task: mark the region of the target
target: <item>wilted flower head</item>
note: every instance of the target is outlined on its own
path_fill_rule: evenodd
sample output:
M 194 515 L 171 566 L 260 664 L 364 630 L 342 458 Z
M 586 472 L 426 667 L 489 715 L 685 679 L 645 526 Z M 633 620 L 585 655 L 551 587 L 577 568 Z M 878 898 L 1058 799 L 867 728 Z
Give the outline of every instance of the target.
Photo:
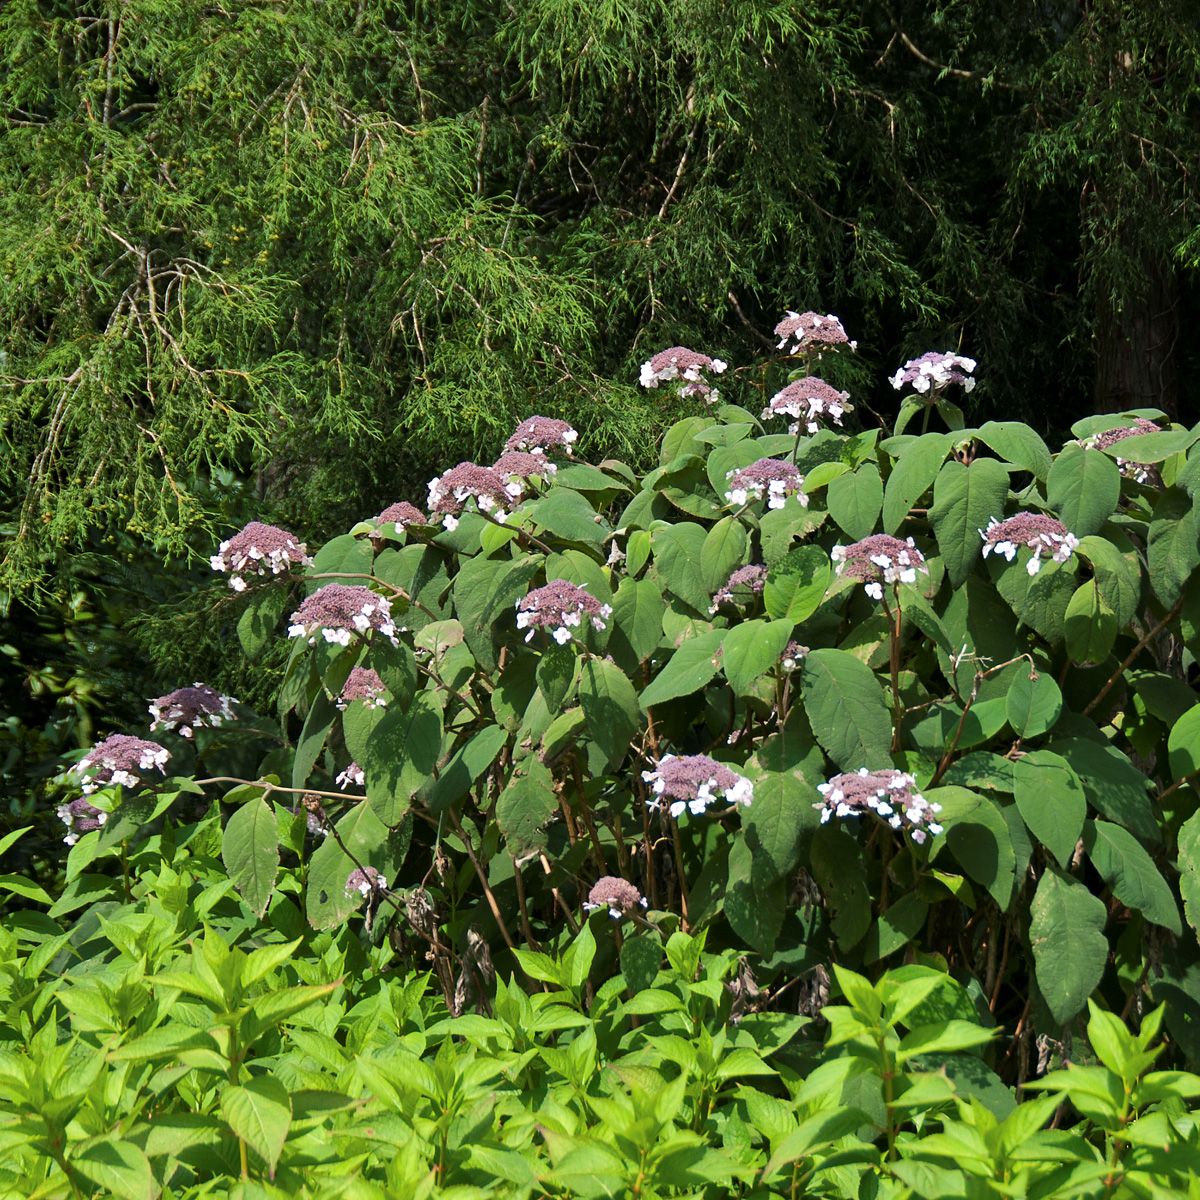
M 294 812 L 301 809 L 305 812 L 307 830 L 312 836 L 327 837 L 331 829 L 330 823 L 322 805 L 320 796 L 310 793 L 301 795 L 297 808 L 293 809 Z
M 108 814 L 90 803 L 86 798 L 80 797 L 70 803 L 58 806 L 57 815 L 66 825 L 66 834 L 62 840 L 68 846 L 74 846 L 82 835 L 99 829 L 107 822 Z
M 606 876 L 599 879 L 591 889 L 583 907 L 585 911 L 593 911 L 602 908 L 608 908 L 611 919 L 618 920 L 634 912 L 639 908 L 647 908 L 647 902 L 635 885 L 619 877 Z
M 374 630 L 397 645 L 396 628 L 391 619 L 390 602 L 365 586 L 351 586 L 333 583 L 323 586 L 305 598 L 292 617 L 288 637 L 306 637 L 310 646 L 316 643 L 318 633 L 329 643 L 348 646 L 354 634 L 364 635 Z
M 748 806 L 752 802 L 753 790 L 751 782 L 728 767 L 706 755 L 677 756 L 668 754 L 661 759 L 655 770 L 643 772 L 643 779 L 652 786 L 653 797 L 647 801 L 651 808 L 666 808 L 672 817 L 679 817 L 687 808 L 694 816 L 703 813 L 707 807 L 722 797 L 730 804 Z
M 766 496 L 768 509 L 781 509 L 789 496 L 794 496 L 802 506 L 807 507 L 809 498 L 803 491 L 804 477 L 792 463 L 763 457 L 746 467 L 729 471 L 727 475 L 728 485 L 725 496 L 728 503 L 739 506 L 746 504 L 750 499 L 759 500 Z
M 1012 562 L 1020 546 L 1027 546 L 1033 553 L 1026 568 L 1030 577 L 1038 573 L 1042 554 L 1047 553 L 1055 562 L 1064 563 L 1079 545 L 1078 539 L 1057 519 L 1043 514 L 1022 512 L 1004 520 L 993 518 L 980 534 L 984 541 L 983 553 L 985 557 L 991 552 L 1004 556 L 1008 562 Z
M 790 674 L 800 667 L 803 661 L 810 652 L 810 648 L 799 643 L 795 640 L 790 640 L 781 657 L 780 664 L 784 672 Z
M 774 332 L 779 339 L 778 348 L 782 349 L 792 343 L 788 350 L 788 354 L 797 354 L 806 351 L 829 349 L 837 349 L 846 344 L 852 350 L 856 349 L 857 343 L 849 340 L 839 319 L 832 315 L 823 315 L 813 312 L 797 313 L 789 310 L 786 316 L 776 326 Z
M 431 513 L 441 517 L 446 530 L 454 530 L 458 524 L 458 518 L 470 499 L 474 498 L 479 511 L 490 514 L 496 521 L 504 522 L 512 498 L 505 486 L 504 477 L 493 468 L 465 462 L 430 481 L 428 492 L 428 505 Z
M 728 365 L 723 361 L 681 346 L 676 346 L 660 352 L 642 364 L 639 383 L 646 388 L 657 388 L 659 384 L 681 379 L 685 382 L 679 393 L 684 398 L 695 396 L 709 403 L 715 403 L 719 398 L 720 394 L 705 377 L 707 373 L 722 374 Z
M 914 842 L 923 843 L 929 834 L 936 835 L 942 832 L 942 826 L 932 819 L 941 811 L 941 806 L 926 800 L 917 790 L 915 778 L 909 774 L 890 768 L 871 772 L 862 767 L 858 772 L 842 773 L 817 786 L 824 798 L 823 803 L 815 806 L 821 813 L 820 820 L 823 825 L 832 818 L 859 817 L 866 811 L 872 811 L 893 829 L 906 828 Z
M 558 467 L 543 454 L 524 451 L 507 451 L 494 463 L 493 470 L 501 476 L 506 490 L 513 499 L 520 499 L 528 489 L 529 481 L 536 479 L 548 480 L 556 474 Z
M 560 450 L 570 457 L 573 453 L 573 445 L 578 437 L 577 431 L 563 420 L 541 416 L 533 416 L 521 422 L 514 433 L 505 444 L 504 451 L 525 451 L 542 456 L 553 450 Z
M 152 731 L 159 729 L 177 730 L 181 736 L 191 738 L 196 727 L 218 727 L 234 717 L 233 698 L 219 693 L 198 681 L 193 686 L 177 689 L 150 702 L 149 712 L 153 719 L 151 726 Z
M 778 415 L 784 415 L 794 418 L 789 428 L 789 433 L 798 434 L 802 429 L 814 434 L 820 427 L 818 418 L 825 416 L 840 427 L 844 412 L 852 411 L 848 392 L 839 391 L 819 378 L 806 377 L 789 384 L 773 396 L 761 415 L 763 419 Z
M 885 534 L 876 534 L 846 546 L 836 545 L 830 553 L 837 574 L 865 583 L 864 591 L 872 598 L 880 601 L 883 595 L 882 583 L 915 583 L 917 570 L 929 574 L 923 555 L 915 546 L 912 537 L 904 540 Z
M 953 384 L 961 384 L 965 392 L 972 391 L 976 381 L 970 376 L 977 364 L 975 360 L 948 352 L 938 352 L 930 351 L 908 362 L 895 373 L 891 380 L 892 386 L 898 390 L 908 383 L 919 393 L 941 390 Z
M 70 769 L 83 777 L 82 790 L 86 796 L 109 784 L 118 784 L 130 788 L 136 788 L 142 784 L 141 772 L 155 770 L 161 774 L 170 758 L 169 751 L 155 742 L 123 734 L 113 734 L 95 746 Z
M 582 587 L 564 580 L 555 580 L 542 587 L 534 590 L 517 602 L 516 627 L 528 630 L 525 640 L 530 641 L 538 628 L 549 630 L 559 645 L 567 643 L 571 637 L 571 630 L 579 627 L 586 616 L 597 630 L 604 630 L 606 620 L 612 613 L 611 606 L 600 602 Z
M 425 525 L 429 523 L 426 515 L 414 505 L 406 501 L 402 501 L 391 505 L 384 509 L 374 520 L 377 533 L 383 526 L 392 525 L 396 533 L 403 533 L 409 525 Z
M 365 785 L 365 776 L 363 770 L 357 763 L 352 761 L 343 771 L 336 776 L 337 786 L 343 791 L 351 785 L 361 787 Z
M 1161 426 L 1146 418 L 1134 417 L 1132 425 L 1109 430 L 1095 434 L 1081 442 L 1083 446 L 1094 449 L 1105 450 L 1130 437 L 1162 431 Z M 1123 474 L 1142 484 L 1160 484 L 1161 477 L 1155 465 L 1145 464 L 1115 456 L 1115 461 Z
M 300 542 L 290 533 L 275 526 L 253 521 L 231 538 L 221 543 L 217 554 L 210 558 L 211 569 L 230 572 L 229 586 L 237 592 L 246 589 L 246 577 L 253 575 L 280 574 L 293 565 L 311 565 L 312 559 L 307 555 L 305 544 Z
M 370 708 L 386 708 L 386 686 L 380 675 L 373 668 L 356 666 L 350 672 L 343 686 L 336 707 L 344 711 L 353 701 L 362 701 Z
M 723 604 L 735 602 L 735 591 L 741 589 L 755 595 L 761 594 L 764 588 L 768 572 L 765 566 L 758 564 L 752 564 L 734 570 L 723 587 L 714 595 L 709 611 L 714 614 Z
M 368 865 L 361 869 L 357 868 L 350 873 L 346 881 L 345 890 L 347 895 L 359 894 L 365 898 L 374 894 L 381 895 L 387 891 L 387 881 L 385 876 L 375 868 Z

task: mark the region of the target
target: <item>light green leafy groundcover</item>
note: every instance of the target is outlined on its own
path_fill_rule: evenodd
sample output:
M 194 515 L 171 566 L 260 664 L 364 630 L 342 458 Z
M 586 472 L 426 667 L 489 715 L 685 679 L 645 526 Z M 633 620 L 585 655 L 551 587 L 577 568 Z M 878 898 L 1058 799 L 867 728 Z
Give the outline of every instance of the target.
M 11 928 L 49 984 L 18 983 L 10 1063 L 41 1116 L 9 1125 L 23 1178 L 109 1169 L 154 1189 L 132 1131 L 72 1167 L 65 1143 L 96 1136 L 107 1145 L 137 1110 L 124 1051 L 104 1057 L 73 1048 L 73 1035 L 166 1039 L 145 1062 L 146 1113 L 182 1112 L 223 1146 L 234 1135 L 266 1167 L 288 1162 L 289 1132 L 370 1116 L 371 1137 L 396 1150 L 394 1187 L 450 1183 L 450 1146 L 501 1156 L 477 1169 L 514 1185 L 585 1194 L 776 1187 L 774 1128 L 732 1084 L 726 1096 L 716 1059 L 737 1052 L 726 1078 L 761 1085 L 783 1108 L 780 1129 L 820 1116 L 805 1103 L 860 1110 L 796 1155 L 796 1192 L 957 1194 L 938 1172 L 1043 1172 L 1042 1188 L 1143 1187 L 1121 1182 L 1136 1147 L 1172 1145 L 1147 1171 L 1190 1162 L 1182 1110 L 1151 1114 L 1146 1143 L 1131 1107 L 1192 1094 L 1183 1075 L 1138 1092 L 1132 1081 L 1147 1063 L 1104 1014 L 1121 1013 L 1145 1043 L 1165 1037 L 1165 1065 L 1200 1062 L 1200 710 L 1190 679 L 1200 634 L 1196 432 L 1136 427 L 1133 414 L 1092 418 L 1056 453 L 1012 422 L 971 427 L 941 386 L 903 399 L 898 423 L 922 432 L 880 437 L 762 414 L 763 398 L 790 378 L 801 394 L 831 395 L 796 378 L 822 365 L 819 353 L 720 381 L 748 407 L 724 402 L 675 424 L 643 479 L 618 462 L 560 453 L 565 430 L 523 437 L 533 461 L 444 475 L 430 491 L 434 513 L 372 518 L 272 574 L 227 546 L 216 564 L 247 585 L 224 606 L 245 655 L 294 638 L 277 720 L 243 710 L 221 723 L 156 704 L 161 727 L 134 752 L 106 740 L 64 781 L 72 845 L 50 896 L 26 874 L 1 879 Z M 198 929 L 219 914 L 224 942 L 300 942 L 273 968 L 314 991 L 223 1016 L 237 971 Z M 397 1077 L 365 1067 L 375 1035 L 403 1046 L 391 999 L 405 973 L 428 971 L 439 999 Z M 1072 1076 L 1043 1157 L 1001 1169 L 996 1156 L 1025 1154 L 1054 1107 L 1035 1102 L 1009 1134 L 989 1124 L 1061 1063 L 1104 1063 Z M 890 987 L 927 987 L 945 1000 L 911 1023 L 913 999 L 889 1016 L 904 1035 L 860 1027 L 826 1006 L 830 981 L 868 1024 L 881 1020 Z M 55 1073 L 109 1115 L 70 1124 L 69 1109 L 38 1089 Z M 315 1075 L 287 1074 L 275 1020 L 294 1024 Z M 480 1087 L 462 1106 L 418 1107 L 437 1084 L 438 1062 L 459 1087 Z M 363 1134 L 342 1157 L 370 1175 L 394 1157 Z M 198 1031 L 185 1045 L 151 1032 L 167 1015 Z M 655 998 L 663 953 L 673 962 L 677 1000 Z M 121 1018 L 79 1012 L 77 996 L 102 995 Z M 899 1066 L 932 1071 L 902 1103 Z M 943 1126 L 943 1161 L 909 1143 Z M 699 982 L 681 955 L 714 952 Z M 488 1074 L 500 1051 L 532 1055 Z M 863 1063 L 878 1073 L 880 1093 L 861 1083 Z M 262 1069 L 244 1070 L 246 1054 L 266 1055 Z

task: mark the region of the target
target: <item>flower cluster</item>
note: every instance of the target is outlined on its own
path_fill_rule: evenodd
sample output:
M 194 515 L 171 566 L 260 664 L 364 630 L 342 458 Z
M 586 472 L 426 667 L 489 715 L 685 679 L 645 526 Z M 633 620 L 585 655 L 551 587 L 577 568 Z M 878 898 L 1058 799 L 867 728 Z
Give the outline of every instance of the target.
M 153 770 L 163 773 L 170 756 L 169 751 L 155 742 L 123 734 L 113 734 L 95 746 L 70 769 L 83 778 L 81 791 L 88 795 L 107 785 L 118 784 L 132 789 L 140 786 L 143 780 L 140 773 Z
M 654 796 L 646 801 L 651 808 L 666 808 L 670 815 L 677 818 L 687 809 L 693 815 L 701 814 L 722 796 L 729 804 L 750 806 L 753 796 L 752 782 L 707 755 L 679 756 L 668 754 L 661 759 L 655 770 L 643 772 L 643 778 L 650 786 Z
M 573 446 L 578 437 L 578 432 L 563 420 L 541 416 L 533 416 L 522 421 L 503 447 L 506 452 L 521 451 L 543 456 L 554 450 L 560 450 L 568 456 L 573 455 Z
M 307 555 L 306 546 L 288 532 L 275 526 L 253 521 L 248 524 L 236 535 L 220 544 L 218 553 L 209 559 L 212 570 L 230 572 L 229 586 L 236 591 L 242 591 L 247 587 L 246 576 L 280 574 L 294 565 L 311 565 L 312 559 Z
M 1080 444 L 1092 449 L 1105 450 L 1130 437 L 1162 431 L 1159 425 L 1147 418 L 1133 418 L 1134 424 L 1101 432 L 1083 440 Z M 1116 456 L 1115 460 L 1122 473 L 1141 484 L 1159 484 L 1162 478 L 1154 464 L 1139 463 Z
M 971 375 L 977 365 L 975 360 L 948 352 L 938 352 L 930 351 L 915 359 L 910 360 L 891 377 L 892 386 L 898 390 L 909 383 L 917 393 L 938 392 L 953 384 L 960 384 L 965 392 L 971 392 L 976 382 Z
M 761 415 L 764 420 L 777 415 L 784 415 L 794 418 L 788 430 L 794 435 L 803 429 L 814 434 L 820 427 L 818 417 L 828 417 L 834 424 L 841 425 L 843 413 L 852 410 L 848 392 L 839 391 L 819 378 L 809 376 L 790 383 L 773 396 Z
M 150 702 L 149 712 L 153 719 L 150 730 L 177 730 L 182 737 L 191 738 L 196 727 L 217 727 L 234 718 L 233 699 L 197 681 L 193 686 L 177 689 Z
M 768 574 L 766 566 L 756 564 L 752 564 L 737 569 L 732 573 L 725 584 L 714 596 L 709 610 L 711 614 L 715 614 L 721 606 L 727 603 L 734 603 L 736 598 L 734 593 L 740 589 L 745 590 L 754 595 L 762 594 Z
M 659 384 L 681 379 L 685 383 L 679 392 L 682 398 L 695 396 L 711 404 L 719 399 L 720 393 L 705 377 L 705 373 L 722 374 L 727 368 L 726 362 L 680 346 L 676 346 L 660 352 L 641 365 L 639 383 L 646 388 L 657 388 Z
M 792 639 L 787 645 L 781 658 L 780 664 L 784 672 L 789 674 L 797 670 L 810 652 L 810 648 Z
M 361 868 L 357 868 L 350 873 L 345 884 L 345 891 L 348 896 L 359 894 L 365 899 L 373 894 L 378 895 L 384 894 L 387 890 L 387 878 L 375 868 L 368 865 Z
M 404 533 L 407 527 L 413 525 L 428 525 L 428 517 L 412 504 L 406 501 L 402 501 L 391 505 L 384 509 L 374 520 L 377 534 L 383 526 L 390 524 L 393 526 L 396 533 Z
M 107 822 L 108 814 L 90 803 L 86 798 L 80 797 L 70 803 L 59 806 L 56 811 L 59 818 L 65 824 L 67 833 L 62 840 L 68 846 L 74 846 L 82 835 L 99 829 Z
M 386 708 L 386 686 L 378 672 L 368 667 L 356 666 L 349 673 L 336 703 L 337 709 L 345 711 L 353 701 L 363 701 L 368 708 Z
M 292 812 L 303 810 L 306 816 L 306 826 L 310 835 L 317 837 L 327 837 L 332 827 L 324 810 L 320 796 L 310 793 L 306 793 L 301 796 L 297 806 Z
M 555 580 L 542 587 L 534 590 L 517 602 L 516 627 L 528 630 L 525 640 L 530 641 L 538 628 L 549 630 L 557 644 L 566 644 L 572 637 L 571 631 L 581 626 L 583 619 L 588 617 L 596 630 L 604 630 L 606 620 L 612 613 L 611 606 L 600 602 L 582 587 L 564 580 Z
M 292 617 L 288 637 L 305 637 L 310 645 L 316 644 L 318 632 L 328 643 L 348 646 L 355 634 L 365 635 L 373 629 L 397 645 L 396 628 L 392 621 L 389 601 L 366 587 L 337 584 L 327 584 L 306 597 Z
M 1026 569 L 1030 576 L 1037 574 L 1041 565 L 1041 556 L 1046 553 L 1057 563 L 1065 562 L 1079 545 L 1078 539 L 1068 531 L 1061 521 L 1043 514 L 1022 512 L 1004 520 L 993 518 L 986 529 L 979 531 L 984 541 L 983 553 L 985 557 L 993 551 L 1012 563 L 1019 547 L 1026 546 L 1033 552 Z
M 839 319 L 832 315 L 823 315 L 813 312 L 797 313 L 789 310 L 786 315 L 776 326 L 774 332 L 779 339 L 778 348 L 788 347 L 788 354 L 797 354 L 814 350 L 837 349 L 847 344 L 853 351 L 858 343 L 849 340 Z
M 590 912 L 603 908 L 607 908 L 612 919 L 617 920 L 636 912 L 638 908 L 646 909 L 648 903 L 635 885 L 619 877 L 604 876 L 593 885 L 583 906 L 584 910 Z
M 939 835 L 944 829 L 932 819 L 942 810 L 940 804 L 928 802 L 917 790 L 916 781 L 912 775 L 893 769 L 870 771 L 863 767 L 857 772 L 842 773 L 817 787 L 825 799 L 817 807 L 822 825 L 832 818 L 860 817 L 867 810 L 872 811 L 892 828 L 897 830 L 905 827 L 914 842 L 924 843 L 929 835 Z
M 365 786 L 365 776 L 363 770 L 357 763 L 352 761 L 345 769 L 336 776 L 336 783 L 340 790 L 345 790 L 351 786 L 361 787 Z
M 904 540 L 885 534 L 876 534 L 846 546 L 836 545 L 831 552 L 836 574 L 864 583 L 864 590 L 872 599 L 882 600 L 884 583 L 915 583 L 918 570 L 928 574 L 928 569 L 922 554 L 916 547 L 912 538 Z
M 430 481 L 428 489 L 428 506 L 432 515 L 440 517 L 446 529 L 453 530 L 457 527 L 459 517 L 470 499 L 474 498 L 478 509 L 500 523 L 505 520 L 513 497 L 506 487 L 504 478 L 495 468 L 464 462 Z
M 524 451 L 506 451 L 496 462 L 492 469 L 500 475 L 504 483 L 506 492 L 515 499 L 521 498 L 528 491 L 531 479 L 548 480 L 556 474 L 558 467 L 543 454 Z
M 804 477 L 792 463 L 763 457 L 746 467 L 727 472 L 728 487 L 725 496 L 727 503 L 738 506 L 744 505 L 752 499 L 760 501 L 765 495 L 769 509 L 781 509 L 789 496 L 794 496 L 802 506 L 807 507 L 809 499 L 803 490 Z

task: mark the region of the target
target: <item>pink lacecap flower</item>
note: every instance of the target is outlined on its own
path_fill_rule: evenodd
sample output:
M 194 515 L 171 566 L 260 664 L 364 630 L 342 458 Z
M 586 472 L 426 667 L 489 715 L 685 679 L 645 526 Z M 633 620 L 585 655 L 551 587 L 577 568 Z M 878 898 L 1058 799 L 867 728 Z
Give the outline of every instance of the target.
M 838 545 L 830 552 L 836 573 L 864 583 L 864 589 L 871 598 L 878 600 L 883 598 L 883 583 L 915 583 L 918 570 L 928 575 L 928 569 L 923 556 L 911 538 L 903 540 L 886 534 L 876 534 L 846 546 Z
M 368 667 L 356 666 L 350 672 L 342 688 L 337 704 L 338 709 L 345 710 L 353 701 L 361 701 L 371 708 L 386 708 L 386 686 L 378 672 Z
M 310 645 L 316 643 L 318 632 L 328 643 L 349 646 L 353 635 L 366 635 L 374 631 L 387 638 L 394 645 L 398 644 L 395 625 L 392 621 L 389 601 L 365 586 L 349 586 L 335 583 L 323 586 L 305 598 L 292 617 L 288 637 L 306 637 Z
M 744 589 L 755 595 L 762 593 L 768 573 L 767 568 L 760 564 L 751 564 L 737 569 L 732 572 L 728 580 L 714 596 L 709 612 L 714 614 L 723 604 L 735 602 L 735 593 L 739 589 Z
M 353 870 L 348 876 L 345 887 L 346 895 L 353 895 L 357 893 L 365 899 L 373 893 L 381 894 L 387 891 L 387 878 L 375 868 L 369 865 Z
M 721 374 L 727 369 L 727 362 L 680 346 L 676 346 L 659 352 L 641 366 L 639 383 L 646 388 L 657 388 L 659 384 L 680 380 L 684 382 L 679 394 L 686 398 L 694 396 L 714 404 L 721 395 L 706 378 L 706 373 Z
M 612 919 L 619 920 L 640 908 L 647 908 L 647 902 L 635 885 L 619 877 L 606 876 L 599 879 L 589 892 L 588 898 L 583 905 L 584 910 L 589 912 L 603 908 L 607 908 Z
M 457 527 L 459 517 L 469 500 L 473 498 L 478 509 L 500 523 L 506 519 L 513 498 L 506 488 L 504 476 L 493 468 L 463 462 L 429 483 L 428 504 L 431 514 L 441 517 L 445 528 L 452 530 Z
M 90 803 L 85 797 L 79 797 L 73 801 L 59 806 L 56 811 L 59 818 L 66 825 L 66 834 L 62 840 L 68 846 L 74 846 L 82 835 L 100 829 L 107 822 L 108 814 Z
M 652 795 L 647 802 L 651 808 L 666 808 L 670 815 L 677 818 L 686 810 L 697 816 L 720 798 L 733 805 L 749 806 L 753 798 L 752 783 L 724 764 L 706 755 L 679 756 L 668 754 L 663 757 L 654 770 L 643 772 L 643 779 L 651 785 Z
M 219 553 L 209 558 L 212 569 L 230 573 L 230 587 L 238 592 L 246 589 L 246 576 L 282 573 L 294 565 L 311 565 L 312 560 L 307 554 L 305 545 L 297 540 L 294 535 L 278 527 L 255 521 L 249 523 L 237 534 L 220 544 Z
M 81 789 L 86 796 L 107 785 L 118 784 L 131 789 L 141 785 L 143 772 L 156 771 L 162 774 L 171 754 L 158 743 L 124 734 L 113 734 L 96 745 L 72 767 L 73 771 L 84 778 Z
M 824 315 L 809 311 L 803 313 L 789 312 L 776 326 L 774 332 L 779 339 L 778 348 L 782 349 L 793 343 L 787 352 L 794 354 L 813 350 L 838 349 L 846 345 L 852 350 L 856 349 L 857 343 L 849 340 L 839 319 L 831 314 Z
M 571 638 L 573 629 L 579 628 L 586 617 L 596 629 L 602 630 L 612 612 L 611 606 L 600 602 L 582 587 L 564 580 L 555 580 L 542 587 L 534 590 L 517 602 L 516 627 L 528 630 L 525 640 L 530 641 L 537 629 L 547 629 L 559 644 L 566 644 Z
M 781 509 L 789 496 L 794 496 L 802 506 L 807 507 L 809 499 L 803 490 L 804 477 L 792 463 L 767 458 L 763 458 L 743 468 L 732 470 L 727 473 L 728 487 L 725 494 L 726 502 L 738 506 L 745 505 L 751 500 L 760 500 L 766 496 L 768 509 Z
M 1160 425 L 1146 418 L 1135 417 L 1131 426 L 1120 427 L 1098 433 L 1084 440 L 1081 444 L 1092 449 L 1105 450 L 1128 438 L 1145 434 L 1163 431 Z M 1137 483 L 1161 485 L 1161 477 L 1155 464 L 1145 464 L 1115 456 L 1115 461 L 1123 474 L 1134 479 Z
M 1022 512 L 1003 520 L 992 518 L 986 530 L 979 530 L 984 542 L 983 553 L 985 557 L 992 552 L 1002 556 L 1011 564 L 1020 546 L 1028 547 L 1033 553 L 1025 569 L 1030 576 L 1037 574 L 1041 565 L 1041 556 L 1046 553 L 1055 562 L 1064 563 L 1079 545 L 1078 539 L 1057 519 L 1040 513 Z
M 578 437 L 578 432 L 563 420 L 541 416 L 532 416 L 521 422 L 504 447 L 506 452 L 521 451 L 543 456 L 557 449 L 570 457 L 573 453 L 573 446 Z
M 528 451 L 505 451 L 492 467 L 503 479 L 506 492 L 515 500 L 520 499 L 529 489 L 529 481 L 536 479 L 548 480 L 557 474 L 558 466 L 543 453 L 539 454 Z
M 918 792 L 914 776 L 894 769 L 872 771 L 862 768 L 856 772 L 842 773 L 817 787 L 824 797 L 823 803 L 813 806 L 820 810 L 822 825 L 833 818 L 853 818 L 870 811 L 896 831 L 905 827 L 914 842 L 923 843 L 928 836 L 943 833 L 943 827 L 932 819 L 942 810 L 939 804 L 929 802 Z
M 791 434 L 798 434 L 802 428 L 814 434 L 821 427 L 818 418 L 827 417 L 835 424 L 840 426 L 845 412 L 852 410 L 848 392 L 839 391 L 819 378 L 805 377 L 789 384 L 773 396 L 761 415 L 763 420 L 776 415 L 785 415 L 794 418 L 790 428 Z
M 976 382 L 971 375 L 977 365 L 975 360 L 948 352 L 938 352 L 930 351 L 906 363 L 903 367 L 899 368 L 891 379 L 892 386 L 898 390 L 908 383 L 919 393 L 936 392 L 954 384 L 962 385 L 964 392 L 971 392 Z
M 407 501 L 403 501 L 390 505 L 377 515 L 374 521 L 377 528 L 390 524 L 393 525 L 396 533 L 403 533 L 408 526 L 413 525 L 422 526 L 428 524 L 428 518 L 423 512 Z
M 177 689 L 150 702 L 149 712 L 153 719 L 151 726 L 152 731 L 159 729 L 176 730 L 184 737 L 192 738 L 195 727 L 218 727 L 235 716 L 232 706 L 236 701 L 197 681 L 193 686 Z

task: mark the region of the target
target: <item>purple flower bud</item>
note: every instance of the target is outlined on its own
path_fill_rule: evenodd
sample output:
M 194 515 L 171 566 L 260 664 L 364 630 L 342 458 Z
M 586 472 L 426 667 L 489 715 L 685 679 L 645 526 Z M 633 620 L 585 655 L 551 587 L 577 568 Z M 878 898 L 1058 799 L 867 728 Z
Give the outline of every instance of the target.
M 353 635 L 365 635 L 374 630 L 397 646 L 396 628 L 391 619 L 390 602 L 365 586 L 349 586 L 335 583 L 323 586 L 305 598 L 292 617 L 288 637 L 305 637 L 311 646 L 316 643 L 318 633 L 329 643 L 349 646 Z
M 923 843 L 929 835 L 938 835 L 944 830 L 932 819 L 942 810 L 939 804 L 929 802 L 919 793 L 913 776 L 894 769 L 872 771 L 862 768 L 857 772 L 842 773 L 817 787 L 824 798 L 822 803 L 814 806 L 820 811 L 822 825 L 833 818 L 854 818 L 871 811 L 892 829 L 906 829 L 914 842 Z
M 876 534 L 846 546 L 836 545 L 830 553 L 836 573 L 864 583 L 866 592 L 872 599 L 881 600 L 883 595 L 882 583 L 915 583 L 918 570 L 928 575 L 928 568 L 921 552 L 916 548 L 912 538 L 902 540 L 887 534 Z
M 753 796 L 753 788 L 749 780 L 707 755 L 677 756 L 668 754 L 661 759 L 655 770 L 643 772 L 643 779 L 650 784 L 653 795 L 647 802 L 652 809 L 666 808 L 672 817 L 679 817 L 686 809 L 694 815 L 702 814 L 708 806 L 723 797 L 729 804 L 750 806 Z
M 780 338 L 778 348 L 782 349 L 792 343 L 788 350 L 789 355 L 813 350 L 838 349 L 847 344 L 851 350 L 856 349 L 857 343 L 849 340 L 839 319 L 832 315 L 822 315 L 811 311 L 798 313 L 789 310 L 786 316 L 775 327 L 775 335 Z
M 191 738 L 195 729 L 202 727 L 218 727 L 234 717 L 232 697 L 221 694 L 197 681 L 193 686 L 181 688 L 150 701 L 149 712 L 153 719 L 151 729 L 177 730 L 181 736 Z
M 1064 563 L 1079 545 L 1078 539 L 1068 531 L 1061 521 L 1043 514 L 1022 512 L 1004 520 L 993 518 L 980 534 L 984 541 L 983 553 L 985 557 L 992 552 L 1002 556 L 1011 564 L 1020 546 L 1028 547 L 1034 553 L 1025 568 L 1031 577 L 1039 572 L 1042 554 L 1047 553 L 1055 562 Z
M 521 422 L 514 433 L 505 444 L 504 451 L 524 451 L 543 456 L 553 450 L 560 450 L 568 456 L 573 455 L 573 446 L 578 437 L 577 431 L 563 420 L 541 416 L 532 416 Z
M 835 424 L 841 426 L 844 412 L 852 411 L 848 392 L 839 391 L 818 378 L 806 377 L 789 384 L 773 396 L 761 415 L 763 419 L 778 415 L 787 415 L 794 419 L 788 431 L 794 435 L 803 429 L 814 434 L 821 427 L 818 418 L 827 417 Z
M 221 543 L 217 554 L 209 558 L 213 570 L 230 572 L 230 587 L 236 591 L 245 590 L 247 576 L 283 573 L 294 565 L 311 565 L 312 560 L 307 554 L 305 544 L 298 541 L 293 534 L 274 526 L 255 521 L 249 523 L 233 537 Z
M 573 629 L 578 629 L 586 617 L 596 629 L 602 630 L 612 612 L 611 606 L 600 602 L 582 587 L 564 580 L 555 580 L 542 587 L 534 590 L 517 602 L 516 628 L 528 630 L 525 640 L 530 641 L 537 629 L 547 629 L 559 644 L 566 644 L 571 638 Z
M 760 500 L 766 497 L 768 509 L 782 509 L 789 496 L 794 496 L 802 506 L 807 507 L 809 498 L 803 491 L 804 477 L 792 463 L 763 457 L 746 467 L 729 471 L 726 477 L 729 483 L 724 497 L 728 503 L 737 506 L 742 506 L 753 500 Z
M 118 784 L 131 789 L 139 787 L 142 782 L 142 773 L 154 770 L 161 774 L 170 758 L 169 752 L 158 743 L 123 734 L 113 734 L 98 744 L 70 769 L 83 778 L 82 791 L 86 796 L 109 784 Z
M 923 394 L 931 392 L 936 393 L 952 385 L 962 385 L 964 392 L 970 392 L 977 382 L 970 376 L 977 364 L 975 360 L 947 352 L 936 352 L 930 351 L 913 360 L 909 360 L 903 367 L 899 368 L 891 379 L 892 386 L 898 390 L 909 383 L 916 392 Z

